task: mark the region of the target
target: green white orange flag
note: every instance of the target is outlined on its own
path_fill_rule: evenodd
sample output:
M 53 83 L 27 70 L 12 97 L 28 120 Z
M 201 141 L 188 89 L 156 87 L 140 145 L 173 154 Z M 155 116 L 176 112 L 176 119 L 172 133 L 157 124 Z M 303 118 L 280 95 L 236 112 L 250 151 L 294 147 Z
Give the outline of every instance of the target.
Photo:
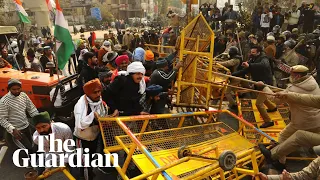
M 68 24 L 63 15 L 62 10 L 58 1 L 59 0 L 56 0 L 56 12 L 55 21 L 54 36 L 56 39 L 56 54 L 58 61 L 58 65 L 59 69 L 64 69 L 65 66 L 74 50 L 74 44 L 73 44 L 71 35 L 68 29 Z
M 23 23 L 31 23 L 31 22 L 28 17 L 28 15 L 22 6 L 22 4 L 20 0 L 14 0 L 15 4 L 16 4 L 16 8 L 18 13 L 18 15 L 20 19 Z

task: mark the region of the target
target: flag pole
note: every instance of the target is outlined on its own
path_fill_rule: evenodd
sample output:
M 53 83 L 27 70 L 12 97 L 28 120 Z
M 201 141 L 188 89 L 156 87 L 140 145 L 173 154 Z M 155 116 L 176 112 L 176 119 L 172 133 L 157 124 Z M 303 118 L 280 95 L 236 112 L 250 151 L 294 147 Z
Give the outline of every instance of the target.
M 57 72 L 58 81 L 60 82 L 59 72 L 58 63 L 58 59 L 57 55 L 55 59 L 54 57 L 56 72 Z M 54 48 L 55 56 L 56 54 L 56 44 L 57 46 L 56 38 L 54 38 L 55 45 Z
M 16 59 L 16 55 L 15 57 L 14 52 L 11 46 L 10 47 L 10 43 L 6 35 L 5 36 L 6 40 L 8 44 L 8 46 L 10 49 L 10 50 L 13 54 L 13 58 L 18 67 L 19 71 L 21 71 L 20 67 L 17 60 Z M 24 64 L 25 64 L 25 63 L 24 62 Z

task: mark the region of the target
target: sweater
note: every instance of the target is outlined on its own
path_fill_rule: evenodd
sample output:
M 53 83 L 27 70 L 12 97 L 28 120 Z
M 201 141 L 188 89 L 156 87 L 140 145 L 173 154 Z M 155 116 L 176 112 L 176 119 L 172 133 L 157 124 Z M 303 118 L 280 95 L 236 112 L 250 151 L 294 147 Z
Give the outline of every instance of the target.
M 12 133 L 14 128 L 15 129 L 21 130 L 28 127 L 29 123 L 26 112 L 27 111 L 31 117 L 32 117 L 38 114 L 38 111 L 35 106 L 25 92 L 21 92 L 19 96 L 15 96 L 9 92 L 6 95 L 1 98 L 0 103 L 0 125 L 6 129 L 9 133 Z

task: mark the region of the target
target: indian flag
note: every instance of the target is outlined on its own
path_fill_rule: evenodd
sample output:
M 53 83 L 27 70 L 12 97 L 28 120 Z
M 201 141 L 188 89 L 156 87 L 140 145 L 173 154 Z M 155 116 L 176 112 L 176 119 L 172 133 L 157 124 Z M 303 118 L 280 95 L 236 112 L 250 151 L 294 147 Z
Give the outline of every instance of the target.
M 18 12 L 18 15 L 20 19 L 23 23 L 30 23 L 32 22 L 28 19 L 28 15 L 22 6 L 22 4 L 20 0 L 14 0 L 16 5 L 16 8 Z
M 64 17 L 63 13 L 58 0 L 56 0 L 56 12 L 55 21 L 54 36 L 56 39 L 56 54 L 58 61 L 58 65 L 59 69 L 64 69 L 65 66 L 74 50 L 74 45 L 72 41 L 72 38 L 68 29 L 68 24 Z

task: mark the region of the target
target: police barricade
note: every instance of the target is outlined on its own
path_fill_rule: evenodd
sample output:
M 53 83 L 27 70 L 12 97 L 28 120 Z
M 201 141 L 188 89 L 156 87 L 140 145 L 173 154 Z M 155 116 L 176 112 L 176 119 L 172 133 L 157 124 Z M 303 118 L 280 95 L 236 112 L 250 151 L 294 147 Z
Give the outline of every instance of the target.
M 234 117 L 240 121 L 245 121 L 227 110 L 216 110 L 212 111 L 192 112 L 173 114 L 147 115 L 124 117 L 100 117 L 99 122 L 104 144 L 104 152 L 108 154 L 113 152 L 122 150 L 127 154 L 123 165 L 115 167 L 123 179 L 129 179 L 126 174 L 129 164 L 133 163 L 138 167 L 142 174 L 131 179 L 143 179 L 147 178 L 156 179 L 202 179 L 206 177 L 213 179 L 223 179 L 228 178 L 237 179 L 241 179 L 249 175 L 256 175 L 259 171 L 258 165 L 262 162 L 262 154 L 255 148 L 255 144 L 251 142 L 222 122 L 214 122 L 214 117 L 219 113 L 226 113 Z M 171 127 L 159 129 L 165 118 L 168 122 L 172 121 Z M 115 159 L 111 156 L 112 164 Z

